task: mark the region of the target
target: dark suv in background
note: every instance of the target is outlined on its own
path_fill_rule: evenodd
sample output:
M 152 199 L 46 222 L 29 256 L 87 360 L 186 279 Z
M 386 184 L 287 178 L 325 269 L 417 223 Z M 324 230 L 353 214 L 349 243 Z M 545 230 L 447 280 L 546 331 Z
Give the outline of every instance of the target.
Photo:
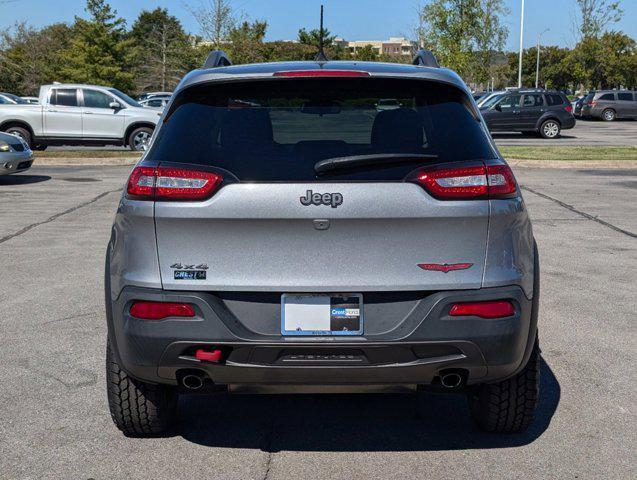
M 614 121 L 615 119 L 632 118 L 637 118 L 637 93 L 633 91 L 610 91 L 599 91 L 586 97 L 586 99 L 582 107 L 581 114 L 583 118 L 597 118 L 606 121 Z
M 494 96 L 481 105 L 480 109 L 490 131 L 518 131 L 524 133 L 538 133 L 544 138 L 550 139 L 558 137 L 562 129 L 572 129 L 575 125 L 575 119 L 572 113 L 572 105 L 566 96 L 561 92 L 538 89 L 521 90 L 516 89 Z

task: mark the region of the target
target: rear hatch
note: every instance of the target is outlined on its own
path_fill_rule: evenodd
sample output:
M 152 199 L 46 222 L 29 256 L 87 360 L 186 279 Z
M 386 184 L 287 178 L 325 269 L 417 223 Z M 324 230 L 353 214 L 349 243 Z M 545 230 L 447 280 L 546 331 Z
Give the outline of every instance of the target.
M 425 291 L 480 288 L 484 266 L 490 204 L 484 194 L 484 160 L 496 156 L 467 95 L 455 87 L 431 81 L 365 77 L 327 78 L 305 78 L 296 77 L 196 85 L 179 94 L 144 163 L 156 169 L 166 186 L 193 171 L 202 172 L 215 186 L 203 199 L 156 198 L 155 211 L 157 243 L 162 282 L 166 290 L 310 292 Z

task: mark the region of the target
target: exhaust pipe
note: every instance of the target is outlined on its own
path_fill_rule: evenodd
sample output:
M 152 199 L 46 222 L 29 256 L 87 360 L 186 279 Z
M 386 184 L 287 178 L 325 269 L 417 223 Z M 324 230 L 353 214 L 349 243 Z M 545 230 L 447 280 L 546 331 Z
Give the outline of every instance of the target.
M 449 372 L 451 373 L 442 374 L 440 378 L 442 386 L 446 388 L 456 388 L 461 385 L 463 381 L 463 377 L 459 374 L 454 372 Z
M 191 390 L 198 390 L 202 388 L 204 384 L 203 379 L 201 375 L 191 374 L 186 374 L 182 379 L 182 384 L 186 389 Z

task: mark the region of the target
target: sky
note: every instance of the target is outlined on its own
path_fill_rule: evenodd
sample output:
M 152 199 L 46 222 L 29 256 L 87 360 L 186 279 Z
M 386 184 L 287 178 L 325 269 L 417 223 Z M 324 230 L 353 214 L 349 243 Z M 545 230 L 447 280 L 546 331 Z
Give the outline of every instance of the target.
M 268 23 L 267 40 L 295 40 L 299 27 L 314 28 L 318 26 L 320 4 L 325 4 L 325 26 L 334 34 L 348 40 L 383 40 L 393 36 L 411 36 L 415 26 L 417 6 L 427 0 L 233 0 L 234 7 L 249 19 L 265 19 Z M 574 46 L 575 38 L 572 25 L 575 14 L 575 0 L 526 0 L 524 38 L 525 48 L 536 44 L 538 33 L 549 28 L 542 36 L 542 45 Z M 56 22 L 72 22 L 75 15 L 84 16 L 84 0 L 0 0 L 0 28 L 8 27 L 21 20 L 37 27 Z M 130 26 L 141 10 L 151 10 L 157 7 L 167 8 L 170 13 L 180 19 L 186 30 L 192 33 L 198 33 L 198 27 L 185 5 L 196 5 L 204 0 L 107 0 L 120 16 L 125 18 Z M 519 46 L 520 0 L 503 0 L 510 12 L 505 21 L 509 29 L 507 50 L 517 50 Z M 637 0 L 623 0 L 624 18 L 615 28 L 637 38 Z

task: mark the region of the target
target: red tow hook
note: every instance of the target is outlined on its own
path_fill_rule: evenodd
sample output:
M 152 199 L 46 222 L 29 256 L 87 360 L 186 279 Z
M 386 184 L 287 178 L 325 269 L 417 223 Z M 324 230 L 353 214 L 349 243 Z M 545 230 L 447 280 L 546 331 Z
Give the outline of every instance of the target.
M 201 361 L 214 362 L 218 362 L 221 360 L 222 352 L 219 348 L 212 351 L 201 349 L 197 349 L 195 353 L 195 358 Z

